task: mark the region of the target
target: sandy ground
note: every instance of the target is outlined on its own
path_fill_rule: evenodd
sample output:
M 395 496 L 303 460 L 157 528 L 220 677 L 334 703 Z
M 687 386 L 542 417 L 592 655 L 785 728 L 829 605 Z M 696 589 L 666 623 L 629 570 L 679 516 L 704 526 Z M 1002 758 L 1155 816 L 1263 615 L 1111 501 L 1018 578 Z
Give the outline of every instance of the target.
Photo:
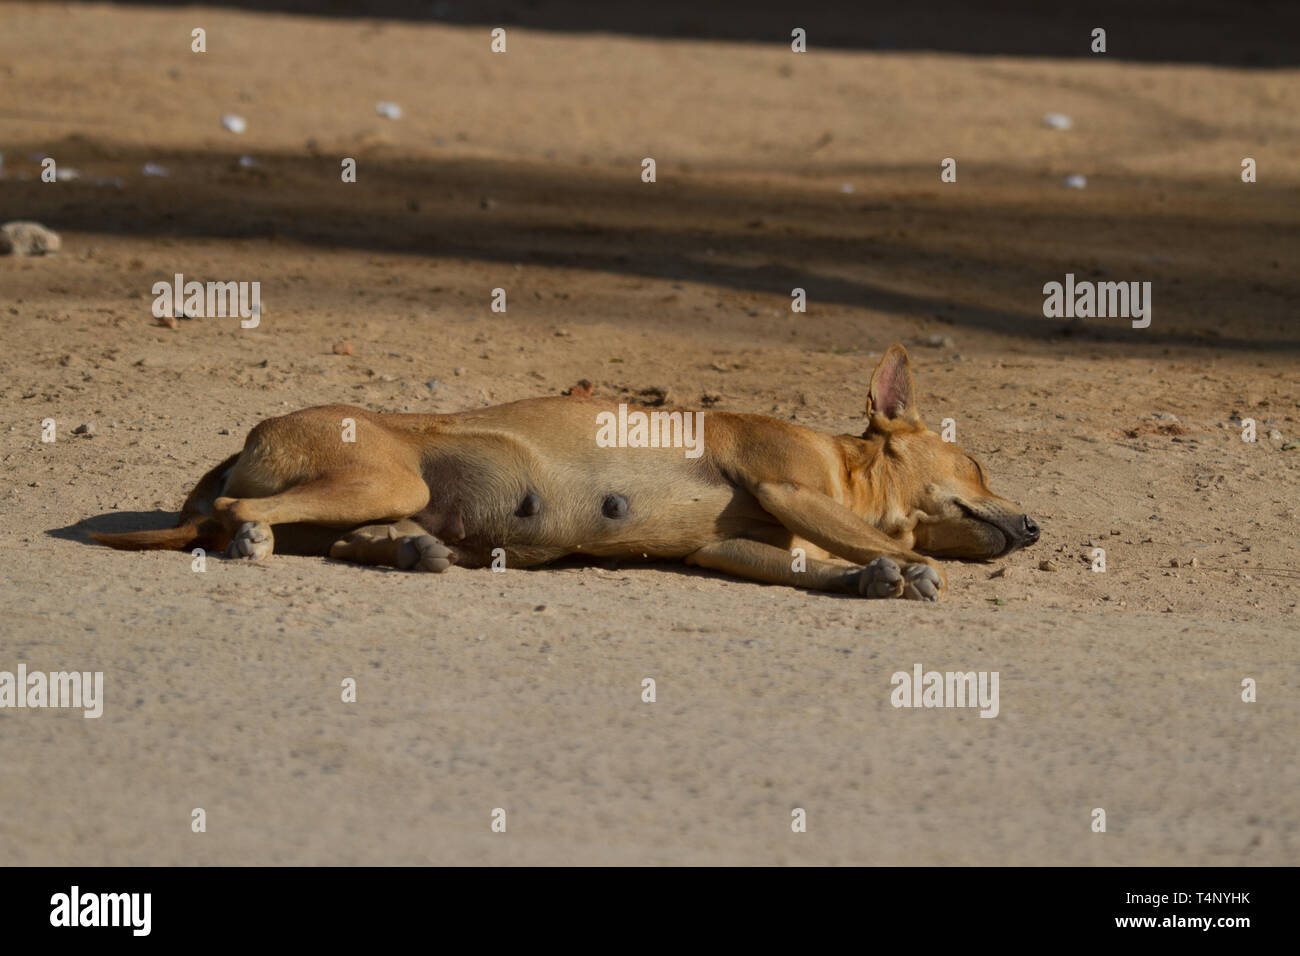
M 1300 118 L 1297 71 L 822 49 L 511 29 L 505 56 L 490 53 L 486 28 L 185 9 L 3 4 L 0 8 L 0 219 L 36 219 L 63 234 L 58 257 L 0 260 L 0 669 L 103 670 L 105 714 L 0 710 L 0 864 L 393 863 L 1282 864 L 1298 859 L 1297 493 L 1300 427 L 1297 339 Z M 824 430 L 858 432 L 869 371 L 892 341 L 910 346 L 926 419 L 954 418 L 960 440 L 1045 529 L 1040 544 L 994 565 L 954 564 L 940 604 L 867 602 L 737 581 L 684 568 L 569 564 L 549 570 L 413 575 L 285 556 L 255 567 L 173 553 L 122 554 L 88 544 L 84 532 L 166 525 L 192 483 L 263 417 L 329 401 L 387 410 L 449 411 L 560 391 L 585 377 L 607 396 L 665 387 L 675 402 L 766 413 Z M 151 286 L 178 273 L 201 280 L 261 281 L 265 315 L 257 330 L 220 318 L 154 323 Z M 1153 283 L 1153 324 L 1043 319 L 1041 287 L 1065 275 Z M 891 708 L 890 674 L 924 667 L 1001 673 L 1001 714 Z M 39 183 L 42 153 L 81 178 Z M 341 158 L 358 159 L 358 183 L 340 183 Z M 189 52 L 192 27 L 208 30 L 208 53 Z M 939 182 L 942 158 L 958 159 L 958 183 Z M 508 289 L 508 313 L 488 310 L 493 287 Z M 1241 441 L 1240 417 L 1259 421 L 1259 442 Z M 1069 114 L 1073 130 L 1047 129 L 1046 111 Z M 1244 156 L 1258 161 L 1259 183 L 1239 181 Z M 247 118 L 239 137 L 220 128 L 226 112 Z M 807 288 L 808 313 L 790 312 L 793 287 Z M 657 159 L 658 183 L 639 181 L 644 156 Z M 1086 554 L 1104 546 L 1108 570 L 1092 573 Z M 378 100 L 400 104 L 402 120 L 377 116 Z M 807 809 L 808 832 L 790 832 L 794 807 Z M 507 833 L 489 831 L 495 807 L 508 811 Z M 1258 681 L 1258 703 L 1240 701 L 1245 677 Z M 358 680 L 358 702 L 339 700 L 346 677 Z M 657 703 L 640 702 L 644 677 L 657 681 Z M 194 807 L 207 811 L 207 833 L 190 832 Z M 1107 833 L 1090 832 L 1095 807 L 1107 810 Z M 44 418 L 57 420 L 57 442 L 39 441 Z

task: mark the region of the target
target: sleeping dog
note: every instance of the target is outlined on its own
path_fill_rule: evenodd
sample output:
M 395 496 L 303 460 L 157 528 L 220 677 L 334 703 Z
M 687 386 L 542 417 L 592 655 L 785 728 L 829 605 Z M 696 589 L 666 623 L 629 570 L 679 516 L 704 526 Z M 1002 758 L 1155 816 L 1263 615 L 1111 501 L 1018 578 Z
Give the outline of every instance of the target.
M 349 406 L 318 406 L 264 421 L 251 430 L 242 451 L 207 473 L 189 495 L 175 529 L 92 535 L 98 541 L 122 549 L 205 547 L 244 560 L 266 560 L 275 550 L 434 573 L 458 565 L 528 567 L 579 554 L 670 559 L 764 582 L 880 598 L 937 599 L 946 582 L 937 558 L 991 559 L 1038 540 L 1039 526 L 1017 506 L 990 491 L 984 470 L 972 456 L 928 430 L 917 411 L 908 357 L 901 344 L 888 349 L 872 376 L 866 407 L 868 425 L 861 437 L 825 434 L 765 416 L 714 411 L 687 412 L 618 408 L 597 398 L 548 397 L 448 415 L 386 414 Z

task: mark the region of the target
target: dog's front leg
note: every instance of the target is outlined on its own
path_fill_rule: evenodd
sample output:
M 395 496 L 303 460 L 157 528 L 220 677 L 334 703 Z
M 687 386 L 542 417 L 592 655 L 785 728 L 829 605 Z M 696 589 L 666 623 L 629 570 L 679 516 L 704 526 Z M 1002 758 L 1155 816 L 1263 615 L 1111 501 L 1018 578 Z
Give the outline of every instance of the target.
M 853 568 L 815 559 L 797 560 L 792 553 L 767 543 L 747 539 L 733 538 L 705 546 L 686 556 L 685 563 L 767 583 L 820 590 L 856 593 L 856 587 L 850 587 L 848 576 Z
M 686 563 L 772 584 L 859 595 L 870 598 L 896 598 L 905 597 L 933 600 L 937 597 L 937 590 L 918 577 L 908 580 L 897 564 L 888 558 L 879 558 L 862 567 L 815 559 L 798 557 L 791 552 L 763 542 L 738 538 L 722 541 L 701 548 L 684 558 Z
M 780 481 L 756 481 L 748 488 L 764 509 L 790 531 L 837 556 L 878 570 L 882 581 L 897 572 L 902 583 L 903 597 L 933 601 L 946 584 L 944 572 L 937 563 L 915 552 L 908 550 L 864 519 L 826 495 L 795 483 Z

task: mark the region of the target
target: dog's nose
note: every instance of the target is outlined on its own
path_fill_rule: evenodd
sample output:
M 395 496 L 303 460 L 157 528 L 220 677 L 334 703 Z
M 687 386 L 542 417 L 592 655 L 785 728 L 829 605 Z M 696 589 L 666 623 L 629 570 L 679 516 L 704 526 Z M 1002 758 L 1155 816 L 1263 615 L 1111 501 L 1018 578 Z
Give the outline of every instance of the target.
M 1031 544 L 1037 541 L 1040 535 L 1040 528 L 1030 516 L 1026 515 L 1021 515 L 1022 531 L 1022 535 L 1024 544 Z

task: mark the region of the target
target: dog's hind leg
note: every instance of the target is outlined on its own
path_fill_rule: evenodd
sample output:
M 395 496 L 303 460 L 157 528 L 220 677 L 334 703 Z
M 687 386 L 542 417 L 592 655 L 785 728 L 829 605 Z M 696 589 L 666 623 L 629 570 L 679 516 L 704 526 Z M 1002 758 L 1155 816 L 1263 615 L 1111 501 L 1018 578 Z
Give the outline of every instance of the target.
M 333 543 L 329 552 L 330 557 L 360 564 L 389 566 L 404 570 L 439 572 L 447 570 L 456 560 L 456 554 L 412 519 L 406 519 L 394 523 L 370 525 L 354 529 Z
M 791 552 L 763 542 L 736 538 L 705 546 L 684 558 L 686 563 L 772 584 L 859 595 L 870 598 L 889 598 L 908 597 L 934 601 L 938 588 L 929 586 L 918 574 L 908 581 L 896 562 L 881 556 L 862 567 L 809 558 L 796 561 Z
M 428 487 L 417 472 L 402 468 L 376 469 L 372 471 L 352 470 L 339 471 L 292 487 L 268 497 L 218 498 L 213 505 L 214 515 L 221 519 L 232 538 L 230 555 L 258 560 L 270 556 L 274 546 L 273 525 L 300 523 L 346 528 L 369 523 L 394 521 L 409 517 L 425 507 L 429 499 Z
M 870 567 L 878 568 L 883 580 L 898 573 L 902 582 L 902 597 L 934 601 L 946 582 L 942 569 L 933 561 L 904 547 L 864 519 L 824 494 L 791 482 L 757 481 L 748 487 L 763 508 L 790 531 L 839 557 Z

